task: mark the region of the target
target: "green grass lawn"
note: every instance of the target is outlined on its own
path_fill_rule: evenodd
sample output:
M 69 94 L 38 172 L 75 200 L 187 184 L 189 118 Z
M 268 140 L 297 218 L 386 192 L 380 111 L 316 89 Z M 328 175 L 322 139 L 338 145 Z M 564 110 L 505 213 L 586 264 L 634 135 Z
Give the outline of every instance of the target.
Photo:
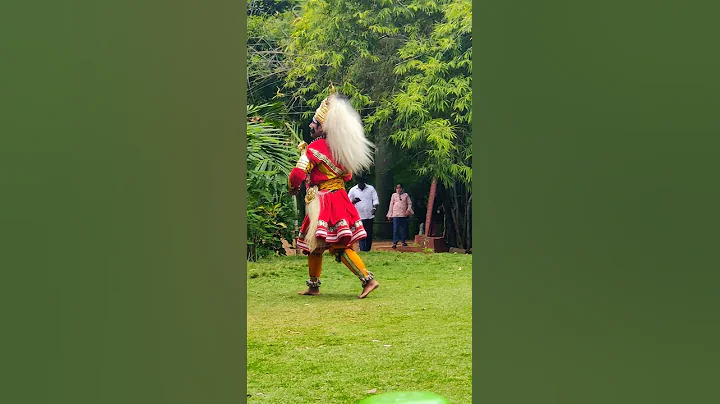
M 248 402 L 289 403 L 353 403 L 367 396 L 392 391 L 434 391 L 456 404 L 471 403 L 471 308 L 471 255 L 382 252 L 360 253 L 361 257 L 380 283 L 380 287 L 363 300 L 356 299 L 362 285 L 345 266 L 336 262 L 328 253 L 324 256 L 321 296 L 301 296 L 296 293 L 304 289 L 307 276 L 307 260 L 303 257 L 284 257 L 248 264 L 247 289 L 247 382 Z

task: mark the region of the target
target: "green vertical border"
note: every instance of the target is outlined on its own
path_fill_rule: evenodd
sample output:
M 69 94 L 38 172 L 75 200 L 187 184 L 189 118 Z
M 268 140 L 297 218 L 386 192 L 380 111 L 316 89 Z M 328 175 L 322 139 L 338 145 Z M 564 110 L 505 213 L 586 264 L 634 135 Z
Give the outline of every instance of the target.
M 719 35 L 714 19 L 719 7 L 695 2 L 531 2 L 495 2 L 475 3 L 475 112 L 474 297 L 474 401 L 493 403 L 600 403 L 719 402 L 714 380 L 720 360 L 720 324 L 715 320 L 718 304 L 717 240 L 719 193 L 717 183 L 720 122 L 718 113 L 720 55 L 712 50 Z
M 475 66 L 473 73 L 473 93 L 475 99 L 472 106 L 474 120 L 472 125 L 473 157 L 473 204 L 472 208 L 473 254 L 473 272 L 472 283 L 473 287 L 472 340 L 472 376 L 472 393 L 474 402 L 480 402 L 483 393 L 478 382 L 479 367 L 483 366 L 482 361 L 482 320 L 479 313 L 480 307 L 476 295 L 481 292 L 484 271 L 481 261 L 482 248 L 477 240 L 480 233 L 484 231 L 483 227 L 483 217 L 487 214 L 481 211 L 479 202 L 483 189 L 479 173 L 481 162 L 479 158 L 483 140 L 481 123 L 483 112 L 478 101 L 482 95 L 482 88 L 479 84 L 480 64 L 476 62 L 482 56 L 482 49 L 475 35 L 481 23 L 480 15 L 485 7 L 480 0 L 473 0 L 472 4 L 473 10 L 473 62 Z
M 2 96 L 0 134 L 0 310 L 3 321 L 0 351 L 5 372 L 0 380 L 0 403 L 232 403 L 245 401 L 246 320 L 245 119 L 245 1 L 202 3 L 187 1 L 95 2 L 73 0 L 43 4 L 11 1 L 0 14 L 0 92 Z
M 243 375 L 242 382 L 243 400 L 247 400 L 247 297 L 247 284 L 246 280 L 247 268 L 247 189 L 247 160 L 245 156 L 247 155 L 247 126 L 245 122 L 242 126 L 241 149 L 242 156 L 239 173 L 241 178 L 242 189 L 245 191 L 240 204 L 241 210 L 241 219 L 244 227 L 240 237 L 241 249 L 240 247 L 242 263 L 241 267 L 242 273 L 242 279 L 239 290 L 242 297 L 242 305 L 244 316 L 242 316 L 242 323 L 240 328 L 242 331 L 242 350 L 244 354 L 241 361 Z M 242 100 L 242 108 L 243 116 L 246 120 L 248 85 L 247 75 L 247 2 L 243 1 L 241 6 L 242 16 L 241 20 L 243 23 L 240 32 L 240 44 L 243 50 L 241 61 L 241 83 L 240 90 L 243 95 Z

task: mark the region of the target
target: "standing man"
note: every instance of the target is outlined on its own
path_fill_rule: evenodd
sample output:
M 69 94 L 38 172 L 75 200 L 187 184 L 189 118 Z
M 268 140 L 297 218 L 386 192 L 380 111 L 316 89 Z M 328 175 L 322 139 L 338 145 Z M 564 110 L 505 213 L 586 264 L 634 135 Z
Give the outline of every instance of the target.
M 364 298 L 380 285 L 358 255 L 352 248 L 353 243 L 366 237 L 366 232 L 356 208 L 351 202 L 345 189 L 345 182 L 351 180 L 353 172 L 360 172 L 372 165 L 372 143 L 365 138 L 363 126 L 360 117 L 347 99 L 333 93 L 322 102 L 309 126 L 313 141 L 308 145 L 301 143 L 302 154 L 289 176 L 290 193 L 297 194 L 302 183 L 306 181 L 306 215 L 301 226 L 296 245 L 308 256 L 309 279 L 306 283 L 308 289 L 298 294 L 305 295 L 319 295 L 324 250 L 328 250 L 335 256 L 337 261 L 346 265 L 362 284 L 362 291 L 358 298 Z
M 397 248 L 397 242 L 401 240 L 403 247 L 408 245 L 406 241 L 408 229 L 408 219 L 414 212 L 412 209 L 412 203 L 408 194 L 404 192 L 403 188 L 401 184 L 396 184 L 396 192 L 392 195 L 386 218 L 389 220 L 392 218 L 393 224 L 393 249 Z
M 379 204 L 378 194 L 373 186 L 366 183 L 366 178 L 362 176 L 358 178 L 358 184 L 350 189 L 348 195 L 351 201 L 355 206 L 362 220 L 363 226 L 367 233 L 367 237 L 359 241 L 359 245 L 360 251 L 367 252 L 371 250 L 372 243 L 374 215 Z

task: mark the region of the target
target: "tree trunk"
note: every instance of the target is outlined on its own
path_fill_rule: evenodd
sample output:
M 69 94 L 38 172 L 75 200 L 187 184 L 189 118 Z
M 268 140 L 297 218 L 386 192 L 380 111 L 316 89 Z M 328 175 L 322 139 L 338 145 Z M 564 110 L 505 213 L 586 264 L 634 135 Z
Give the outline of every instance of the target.
M 465 248 L 464 244 L 463 239 L 464 238 L 463 233 L 460 228 L 459 212 L 461 207 L 458 200 L 457 193 L 457 187 L 455 184 L 452 189 L 453 193 L 452 198 L 453 196 L 453 203 L 454 205 L 451 211 L 452 213 L 454 223 L 457 242 L 459 248 Z
M 452 212 L 453 208 L 453 204 L 451 194 L 451 187 L 447 186 L 446 185 L 445 190 L 443 197 L 443 203 L 445 207 L 443 218 L 443 227 L 444 229 L 443 236 L 448 246 L 456 247 L 457 246 L 454 227 L 453 224 L 453 216 Z
M 437 187 L 437 178 L 433 178 L 430 188 L 429 193 L 428 204 L 426 212 L 425 227 L 425 235 L 429 237 L 435 235 L 431 233 L 432 225 L 432 216 Z

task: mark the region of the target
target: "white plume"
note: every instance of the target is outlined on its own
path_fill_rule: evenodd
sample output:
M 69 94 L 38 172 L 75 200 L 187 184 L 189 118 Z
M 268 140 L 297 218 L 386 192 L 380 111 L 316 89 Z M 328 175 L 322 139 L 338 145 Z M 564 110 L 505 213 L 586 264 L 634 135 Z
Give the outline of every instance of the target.
M 316 235 L 318 224 L 320 208 L 320 195 L 316 195 L 314 199 L 309 203 L 306 204 L 306 213 L 309 219 L 309 226 L 307 230 L 307 234 L 305 236 L 305 242 L 310 252 L 312 252 L 317 248 L 318 242 Z
M 348 100 L 333 94 L 329 100 L 329 109 L 323 126 L 323 130 L 326 136 L 326 141 L 331 151 L 333 159 L 344 168 L 353 173 L 358 173 L 371 167 L 373 163 L 373 156 L 374 144 L 365 137 L 363 125 L 360 117 Z

